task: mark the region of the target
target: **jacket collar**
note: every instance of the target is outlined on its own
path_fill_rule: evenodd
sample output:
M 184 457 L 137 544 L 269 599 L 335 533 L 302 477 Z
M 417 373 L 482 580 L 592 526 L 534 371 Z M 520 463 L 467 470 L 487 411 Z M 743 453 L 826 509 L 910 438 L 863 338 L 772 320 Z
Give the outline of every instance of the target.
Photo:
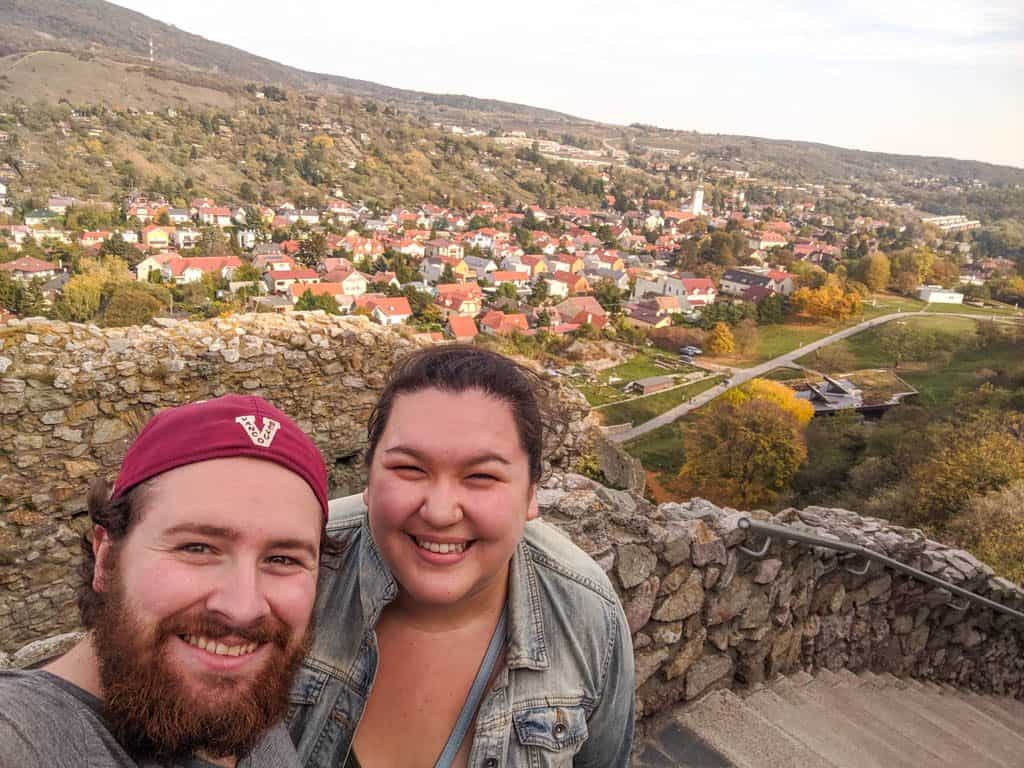
M 549 666 L 545 637 L 542 603 L 535 565 L 525 541 L 520 540 L 514 552 L 510 567 L 507 603 L 508 611 L 508 641 L 506 653 L 506 663 L 509 668 L 544 670 Z M 360 598 L 363 614 L 370 627 L 376 624 L 384 607 L 398 595 L 398 585 L 386 564 L 369 530 L 367 519 L 364 515 L 360 528 L 358 559 L 360 586 Z

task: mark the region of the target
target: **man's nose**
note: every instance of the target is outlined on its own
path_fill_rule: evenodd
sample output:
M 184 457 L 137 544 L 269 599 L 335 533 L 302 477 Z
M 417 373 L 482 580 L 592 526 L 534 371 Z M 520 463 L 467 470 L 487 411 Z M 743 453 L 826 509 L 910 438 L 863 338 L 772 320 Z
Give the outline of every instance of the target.
M 218 581 L 209 595 L 207 601 L 208 610 L 218 613 L 228 622 L 236 626 L 247 626 L 269 615 L 270 607 L 261 585 L 261 575 L 256 563 L 244 563 L 238 562 L 226 567 L 218 576 Z
M 428 524 L 435 528 L 441 528 L 448 527 L 457 523 L 462 519 L 463 513 L 458 491 L 453 484 L 445 482 L 439 482 L 431 485 L 423 501 L 419 514 Z

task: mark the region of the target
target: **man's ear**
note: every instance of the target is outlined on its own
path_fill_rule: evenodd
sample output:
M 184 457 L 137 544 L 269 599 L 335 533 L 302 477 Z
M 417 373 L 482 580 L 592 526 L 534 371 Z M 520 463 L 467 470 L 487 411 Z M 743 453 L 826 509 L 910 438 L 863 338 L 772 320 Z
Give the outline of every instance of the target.
M 100 525 L 94 525 L 92 540 L 92 548 L 95 559 L 95 565 L 92 583 L 92 587 L 95 592 L 104 592 L 109 571 L 107 565 L 110 552 L 111 540 L 109 535 L 104 527 Z
M 536 486 L 531 486 L 526 520 L 529 521 L 539 517 L 539 509 L 537 501 Z
M 368 508 L 369 504 L 368 500 L 369 496 L 369 490 L 367 485 L 362 492 L 361 496 L 363 504 Z

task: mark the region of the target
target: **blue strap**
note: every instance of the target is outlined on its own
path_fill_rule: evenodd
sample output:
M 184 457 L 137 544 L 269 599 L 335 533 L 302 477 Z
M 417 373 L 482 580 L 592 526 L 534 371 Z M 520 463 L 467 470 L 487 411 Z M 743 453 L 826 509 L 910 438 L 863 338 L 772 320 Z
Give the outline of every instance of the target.
M 502 612 L 471 688 L 455 725 L 441 754 L 436 761 L 434 768 L 450 768 L 473 721 L 505 641 L 507 618 L 507 606 Z

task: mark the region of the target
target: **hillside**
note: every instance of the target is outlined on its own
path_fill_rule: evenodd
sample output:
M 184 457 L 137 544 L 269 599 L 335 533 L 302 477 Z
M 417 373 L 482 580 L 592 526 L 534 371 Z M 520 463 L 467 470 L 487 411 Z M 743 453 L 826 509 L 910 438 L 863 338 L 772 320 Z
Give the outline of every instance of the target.
M 0 55 L 41 50 L 88 51 L 134 55 L 148 62 L 151 39 L 155 47 L 157 64 L 176 65 L 237 79 L 263 82 L 328 94 L 357 96 L 426 107 L 446 107 L 545 120 L 580 122 L 574 118 L 551 111 L 498 101 L 447 94 L 431 94 L 389 87 L 372 82 L 338 76 L 307 72 L 189 33 L 136 12 L 101 0 L 0 0 Z
M 710 179 L 734 172 L 788 185 L 820 185 L 834 193 L 890 200 L 932 213 L 963 213 L 990 223 L 1003 219 L 1024 219 L 1024 170 L 971 161 L 866 152 L 810 143 L 691 132 L 640 125 L 608 125 L 532 107 L 465 96 L 420 93 L 344 77 L 306 72 L 184 31 L 102 0 L 0 0 L 0 113 L 0 130 L 17 134 L 21 143 L 14 151 L 0 146 L 0 159 L 16 170 L 19 196 L 58 191 L 104 198 L 123 192 L 130 181 L 168 185 L 170 192 L 204 191 L 243 201 L 242 185 L 247 182 L 261 197 L 321 195 L 333 184 L 352 194 L 388 203 L 449 202 L 487 195 L 500 200 L 597 205 L 603 193 L 625 188 L 629 195 L 656 197 L 684 194 L 700 172 Z M 543 160 L 522 151 L 452 134 L 451 125 L 497 136 L 510 131 L 599 150 L 613 167 L 612 178 L 598 185 L 599 170 Z M 256 99 L 253 90 L 270 85 L 283 89 L 288 98 L 275 103 Z M 90 114 L 93 125 L 73 124 L 70 106 Z M 334 146 L 310 151 L 310 141 L 320 134 L 330 137 Z M 99 129 L 98 146 L 84 147 L 87 131 Z M 17 112 L 30 107 L 37 119 L 25 122 Z M 81 158 L 83 165 L 67 166 L 66 157 Z M 156 55 L 149 60 L 151 39 Z

